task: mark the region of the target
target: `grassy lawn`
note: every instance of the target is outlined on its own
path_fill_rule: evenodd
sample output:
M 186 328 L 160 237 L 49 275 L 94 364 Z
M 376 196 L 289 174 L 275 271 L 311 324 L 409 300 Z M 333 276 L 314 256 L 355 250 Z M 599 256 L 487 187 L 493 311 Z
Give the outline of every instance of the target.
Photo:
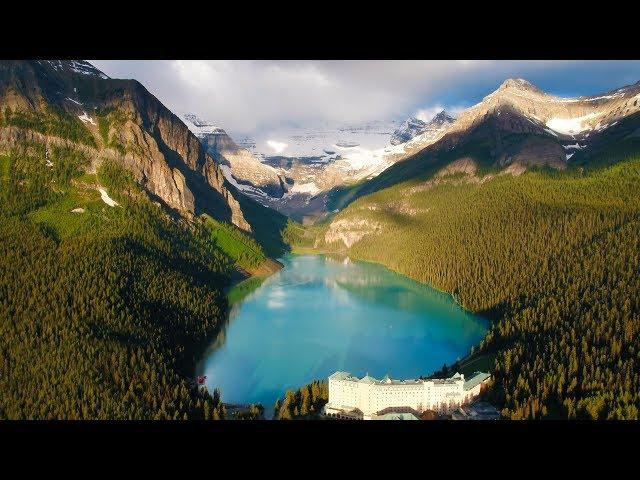
M 84 173 L 83 174 L 77 177 L 76 180 L 83 183 L 90 184 L 94 184 L 98 183 L 97 176 L 96 174 Z
M 103 203 L 98 192 L 94 190 L 81 190 L 73 187 L 53 201 L 39 208 L 28 215 L 31 220 L 38 224 L 47 226 L 55 231 L 59 239 L 74 237 L 88 233 L 97 228 L 104 228 L 104 220 L 119 212 Z M 71 211 L 77 208 L 85 209 L 83 213 L 78 213 Z

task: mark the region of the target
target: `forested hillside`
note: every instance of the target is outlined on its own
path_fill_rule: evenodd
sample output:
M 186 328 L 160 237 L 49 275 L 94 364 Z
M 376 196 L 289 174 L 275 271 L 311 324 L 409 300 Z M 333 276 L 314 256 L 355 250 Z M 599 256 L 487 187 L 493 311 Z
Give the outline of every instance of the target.
M 271 273 L 281 267 L 267 256 L 280 254 L 285 246 L 281 237 L 288 219 L 248 199 L 226 182 L 221 170 L 183 123 L 137 81 L 111 79 L 84 61 L 0 61 L 0 392 L 0 418 L 131 419 L 212 419 L 226 416 L 218 391 L 211 395 L 193 384 L 196 358 L 210 342 L 226 316 L 227 303 L 224 292 L 233 274 Z
M 305 419 L 318 419 L 323 407 L 328 401 L 328 384 L 326 380 L 316 380 L 295 390 L 288 390 L 283 399 L 278 399 L 274 407 L 274 420 L 280 420 Z
M 74 150 L 54 149 L 48 154 L 39 145 L 28 145 L 0 157 L 0 350 L 0 418 L 21 419 L 213 419 L 225 416 L 219 394 L 197 389 L 193 382 L 194 357 L 204 348 L 225 316 L 226 303 L 221 290 L 228 284 L 231 260 L 219 249 L 207 230 L 176 223 L 138 189 L 127 170 L 106 161 L 96 176 L 82 173 L 82 167 L 88 160 Z M 100 186 L 117 205 L 111 207 L 101 197 Z
M 315 248 L 342 250 L 354 257 L 379 262 L 415 279 L 452 293 L 465 308 L 490 314 L 495 321 L 478 351 L 498 353 L 495 364 L 496 388 L 493 396 L 507 418 L 638 418 L 640 405 L 640 294 L 640 157 L 626 154 L 626 159 L 611 166 L 587 169 L 578 167 L 562 172 L 549 169 L 536 169 L 526 172 L 481 172 L 469 157 L 435 174 L 415 178 L 360 198 L 320 229 L 315 241 Z M 597 165 L 610 164 L 604 153 Z M 609 153 L 619 161 L 618 148 Z

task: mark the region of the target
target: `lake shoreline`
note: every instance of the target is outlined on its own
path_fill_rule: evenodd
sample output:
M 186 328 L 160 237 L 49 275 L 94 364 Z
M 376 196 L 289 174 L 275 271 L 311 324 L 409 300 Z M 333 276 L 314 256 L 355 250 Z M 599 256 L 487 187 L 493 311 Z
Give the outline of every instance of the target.
M 223 329 L 229 322 L 229 318 L 233 305 L 229 300 L 229 294 L 236 288 L 246 282 L 256 281 L 264 282 L 267 278 L 281 270 L 283 266 L 280 262 L 267 256 L 267 259 L 257 268 L 250 271 L 243 269 L 237 266 L 231 271 L 229 283 L 221 292 L 226 300 L 226 309 L 224 317 L 224 321 L 217 325 L 210 338 L 206 339 L 203 344 L 196 347 L 193 356 L 193 361 L 191 369 L 192 374 L 190 379 L 196 379 L 199 374 L 198 367 L 203 357 L 213 344 L 218 341 L 220 335 Z
M 197 373 L 207 375 L 209 388 L 220 387 L 224 403 L 261 403 L 269 413 L 273 403 L 288 391 L 319 378 L 324 378 L 336 370 L 348 369 L 357 374 L 368 373 L 382 377 L 387 370 L 399 378 L 416 378 L 437 371 L 443 364 L 467 359 L 468 348 L 485 334 L 488 324 L 484 318 L 460 308 L 451 296 L 374 262 L 356 260 L 344 262 L 346 255 L 335 252 L 294 252 L 281 257 L 285 267 L 275 279 L 264 286 L 264 278 L 249 278 L 233 286 L 242 291 L 228 302 L 232 308 L 226 325 L 222 325 L 217 336 L 197 362 Z M 231 289 L 227 294 L 232 298 L 235 293 Z
M 476 345 L 472 346 L 472 351 L 458 362 L 459 364 L 469 363 L 477 357 L 484 355 L 498 354 L 494 351 L 486 352 L 479 351 L 479 347 L 486 337 L 490 330 L 490 326 L 496 321 L 500 319 L 501 315 L 491 312 L 476 312 L 467 308 L 462 304 L 458 300 L 453 293 L 439 288 L 429 283 L 421 282 L 420 280 L 412 278 L 386 264 L 368 259 L 361 258 L 356 255 L 349 255 L 346 251 L 336 250 L 318 249 L 311 247 L 302 247 L 292 247 L 291 253 L 301 255 L 339 255 L 362 262 L 380 265 L 397 274 L 432 288 L 437 291 L 450 296 L 457 306 L 468 312 L 475 315 L 481 315 L 485 317 L 489 320 L 490 324 L 484 338 Z M 432 374 L 439 373 L 437 371 Z

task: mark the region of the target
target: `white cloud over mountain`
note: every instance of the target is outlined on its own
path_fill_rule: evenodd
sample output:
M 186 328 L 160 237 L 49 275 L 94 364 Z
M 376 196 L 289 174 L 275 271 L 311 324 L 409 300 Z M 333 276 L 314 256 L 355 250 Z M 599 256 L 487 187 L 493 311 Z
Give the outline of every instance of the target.
M 175 113 L 193 112 L 223 127 L 233 135 L 253 134 L 269 129 L 291 126 L 319 126 L 340 123 L 355 123 L 373 120 L 403 119 L 412 114 L 426 118 L 442 106 L 454 113 L 463 105 L 471 105 L 493 90 L 507 77 L 524 77 L 548 91 L 573 94 L 590 94 L 637 81 L 640 77 L 640 62 L 626 61 L 615 62 L 521 61 L 250 61 L 211 60 L 143 61 L 91 60 L 93 64 L 113 78 L 136 78 Z M 570 86 L 584 91 L 562 91 Z
M 414 115 L 416 118 L 425 122 L 429 122 L 436 115 L 441 111 L 445 110 L 451 115 L 456 116 L 462 111 L 470 105 L 464 106 L 460 105 L 450 106 L 452 105 L 446 106 L 439 103 L 432 106 L 426 108 L 422 108 L 418 110 Z

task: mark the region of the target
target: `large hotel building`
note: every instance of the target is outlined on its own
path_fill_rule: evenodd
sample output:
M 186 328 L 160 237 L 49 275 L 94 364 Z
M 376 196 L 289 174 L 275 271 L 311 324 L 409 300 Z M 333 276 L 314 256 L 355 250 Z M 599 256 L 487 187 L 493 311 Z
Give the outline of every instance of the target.
M 477 372 L 466 382 L 463 374 L 457 373 L 450 378 L 442 379 L 395 380 L 385 376 L 381 381 L 367 375 L 360 379 L 346 372 L 337 371 L 328 377 L 329 400 L 324 409 L 324 414 L 332 417 L 358 419 L 377 419 L 396 418 L 390 415 L 411 412 L 421 413 L 430 410 L 440 413 L 449 413 L 458 407 L 469 402 L 479 395 L 482 385 L 490 379 L 490 374 Z

